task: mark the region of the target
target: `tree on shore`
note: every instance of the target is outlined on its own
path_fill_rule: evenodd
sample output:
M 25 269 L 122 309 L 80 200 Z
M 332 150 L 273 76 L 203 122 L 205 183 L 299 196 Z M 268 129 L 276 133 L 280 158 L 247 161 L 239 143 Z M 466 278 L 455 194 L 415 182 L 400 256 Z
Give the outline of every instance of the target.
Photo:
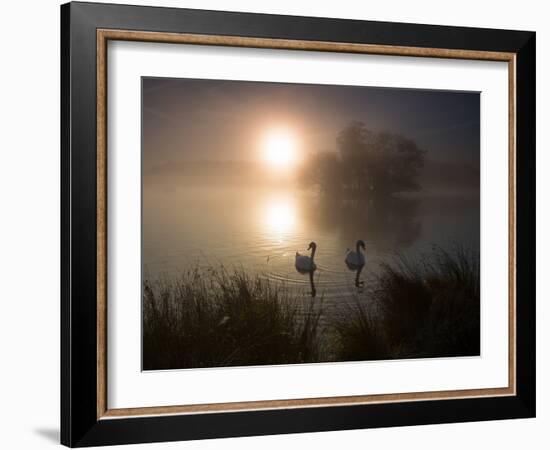
M 418 181 L 419 171 L 423 167 L 425 151 L 419 148 L 415 142 L 399 134 L 373 131 L 369 129 L 362 122 L 353 122 L 339 132 L 336 140 L 338 153 L 322 153 L 312 158 L 308 179 L 309 183 L 317 184 L 323 192 L 330 195 L 335 195 L 344 191 L 350 194 L 368 194 L 372 196 L 386 196 L 399 192 L 408 192 L 420 190 L 421 186 Z

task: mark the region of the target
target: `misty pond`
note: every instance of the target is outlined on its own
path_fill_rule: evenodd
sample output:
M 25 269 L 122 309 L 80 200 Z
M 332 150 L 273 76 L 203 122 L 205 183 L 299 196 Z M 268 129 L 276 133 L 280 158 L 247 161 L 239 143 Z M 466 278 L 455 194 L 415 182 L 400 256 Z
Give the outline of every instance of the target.
M 365 240 L 366 247 L 366 264 L 360 278 L 368 283 L 369 274 L 376 272 L 381 262 L 386 261 L 398 253 L 414 259 L 429 251 L 435 244 L 447 249 L 454 245 L 477 249 L 479 245 L 479 195 L 453 194 L 440 196 L 420 195 L 390 198 L 379 204 L 357 201 L 341 201 L 331 200 L 304 189 L 225 187 L 188 186 L 177 189 L 149 189 L 144 192 L 143 209 L 148 213 L 143 215 L 143 279 L 171 278 L 196 267 L 223 266 L 230 269 L 237 268 L 253 275 L 260 275 L 288 287 L 303 288 L 304 297 L 311 294 L 310 277 L 297 272 L 294 265 L 296 252 L 310 254 L 307 248 L 311 241 L 318 243 L 315 258 L 317 266 L 313 279 L 318 297 L 322 297 L 325 313 L 363 292 L 355 286 L 355 272 L 349 270 L 344 261 L 347 249 L 354 249 L 357 239 Z

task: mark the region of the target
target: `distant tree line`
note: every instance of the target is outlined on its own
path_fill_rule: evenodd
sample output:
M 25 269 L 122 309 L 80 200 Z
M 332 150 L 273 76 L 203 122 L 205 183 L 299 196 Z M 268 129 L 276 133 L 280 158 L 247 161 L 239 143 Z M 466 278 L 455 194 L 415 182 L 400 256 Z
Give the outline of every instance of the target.
M 418 181 L 419 173 L 424 164 L 424 150 L 420 149 L 414 141 L 399 134 L 369 130 L 362 122 L 353 122 L 338 133 L 337 140 L 338 152 L 325 152 L 312 156 L 303 180 L 310 185 L 317 185 L 323 194 L 332 195 L 347 193 L 351 195 L 366 194 L 373 196 L 388 196 L 396 192 L 418 191 L 421 187 Z

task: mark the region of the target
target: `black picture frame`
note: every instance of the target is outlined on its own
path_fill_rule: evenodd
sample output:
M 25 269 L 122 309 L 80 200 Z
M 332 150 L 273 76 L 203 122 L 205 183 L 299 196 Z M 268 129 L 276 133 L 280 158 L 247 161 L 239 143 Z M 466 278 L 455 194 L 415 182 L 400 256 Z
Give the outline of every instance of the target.
M 74 2 L 61 7 L 61 444 L 73 447 L 321 431 L 534 417 L 536 408 L 535 345 L 535 32 L 302 17 Z M 166 415 L 104 419 L 97 416 L 98 351 L 97 316 L 97 217 L 96 58 L 98 29 L 131 30 L 365 44 L 392 46 L 508 52 L 516 55 L 516 311 L 516 395 L 510 396 L 279 409 L 222 413 Z

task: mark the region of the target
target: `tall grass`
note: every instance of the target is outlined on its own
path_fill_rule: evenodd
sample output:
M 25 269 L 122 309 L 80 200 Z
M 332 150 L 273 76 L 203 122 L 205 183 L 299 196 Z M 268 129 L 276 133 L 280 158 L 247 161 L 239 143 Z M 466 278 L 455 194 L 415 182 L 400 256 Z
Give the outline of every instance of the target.
M 382 265 L 368 284 L 365 295 L 348 305 L 342 305 L 340 312 L 324 318 L 325 325 L 321 328 L 322 303 L 282 284 L 272 282 L 260 276 L 247 275 L 243 270 L 209 269 L 196 269 L 183 274 L 178 280 L 161 283 L 145 283 L 143 293 L 143 366 L 144 370 L 230 366 L 267 365 L 337 361 L 480 355 L 480 325 L 479 256 L 460 247 L 456 247 L 449 251 L 438 248 L 416 261 L 399 255 Z
M 370 308 L 358 301 L 351 307 L 354 312 L 333 319 L 332 326 L 337 336 L 337 360 L 381 359 L 480 355 L 480 323 L 479 256 L 456 245 L 450 252 L 440 248 L 434 248 L 432 252 L 417 261 L 412 261 L 403 256 L 396 256 L 392 261 L 382 264 L 369 289 L 368 301 Z M 375 322 L 371 316 L 374 305 L 379 308 Z
M 388 358 L 389 352 L 389 347 L 384 333 L 379 323 L 374 320 L 366 305 L 357 300 L 354 304 L 349 304 L 345 306 L 343 312 L 330 319 L 331 326 L 336 335 L 336 339 L 332 340 L 334 358 L 338 361 L 377 360 Z
M 300 295 L 259 276 L 249 276 L 242 270 L 229 271 L 222 268 L 214 270 L 202 270 L 196 269 L 186 273 L 176 281 L 153 284 L 146 282 L 143 291 L 143 366 L 144 370 L 226 366 L 301 363 L 319 361 L 319 320 L 322 310 L 311 300 L 304 304 Z

